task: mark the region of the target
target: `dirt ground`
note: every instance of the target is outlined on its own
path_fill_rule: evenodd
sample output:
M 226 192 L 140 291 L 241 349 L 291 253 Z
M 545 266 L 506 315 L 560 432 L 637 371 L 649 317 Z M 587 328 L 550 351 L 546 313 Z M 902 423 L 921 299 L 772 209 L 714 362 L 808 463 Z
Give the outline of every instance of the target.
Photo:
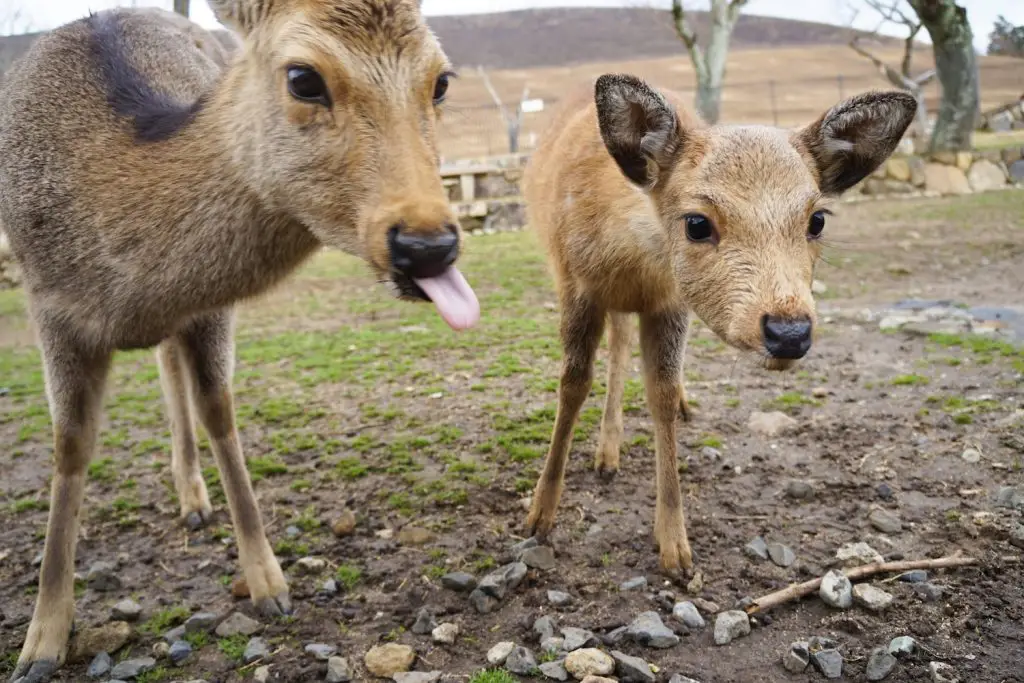
M 1024 252 L 1024 190 L 953 199 L 844 204 L 829 226 L 828 262 L 820 265 L 822 335 L 806 361 L 787 375 L 761 371 L 698 326 L 687 357 L 688 389 L 698 419 L 679 428 L 681 467 L 689 532 L 704 583 L 696 595 L 659 574 L 652 534 L 654 503 L 654 440 L 637 367 L 626 386 L 626 453 L 617 479 L 605 484 L 590 468 L 603 397 L 604 357 L 577 432 L 554 539 L 557 567 L 532 571 L 493 613 L 480 615 L 464 595 L 442 587 L 439 577 L 457 569 L 480 576 L 511 559 L 511 546 L 523 538 L 524 507 L 544 455 L 553 417 L 560 354 L 553 294 L 541 254 L 530 232 L 471 238 L 463 268 L 481 298 L 484 314 L 480 328 L 457 336 L 428 307 L 393 302 L 351 258 L 324 253 L 282 288 L 245 307 L 240 315 L 236 381 L 239 424 L 268 532 L 291 582 L 295 617 L 266 625 L 273 681 L 323 681 L 325 666 L 302 651 L 309 642 L 331 643 L 356 666 L 355 680 L 371 680 L 361 663 L 371 645 L 393 640 L 416 648 L 416 670 L 444 672 L 452 680 L 467 680 L 486 666 L 486 650 L 505 639 L 539 650 L 531 625 L 541 615 L 603 634 L 652 609 L 684 635 L 679 646 L 658 650 L 625 643 L 619 649 L 657 665 L 659 682 L 678 672 L 704 683 L 825 680 L 813 669 L 790 675 L 779 662 L 791 642 L 817 635 L 835 638 L 846 661 L 842 681 L 863 681 L 868 652 L 899 635 L 912 635 L 923 647 L 885 680 L 929 681 L 928 662 L 947 662 L 969 683 L 1024 682 L 1024 571 L 997 558 L 1022 554 L 1007 538 L 1020 513 L 995 505 L 999 487 L 1022 485 L 1024 351 L 1020 346 L 965 337 L 882 332 L 865 314 L 905 298 L 950 299 L 969 305 L 1022 305 Z M 130 643 L 113 658 L 147 655 L 161 634 L 193 611 L 255 613 L 247 601 L 232 599 L 230 585 L 238 575 L 231 525 L 204 440 L 205 471 L 217 512 L 211 527 L 190 533 L 179 524 L 169 468 L 169 442 L 152 355 L 141 352 L 118 356 L 99 453 L 90 468 L 76 568 L 83 576 L 96 561 L 117 562 L 123 589 L 104 593 L 77 585 L 77 629 L 106 623 L 113 603 L 131 596 L 144 608 Z M 4 292 L 0 305 L 0 675 L 13 668 L 31 615 L 47 510 L 50 444 L 39 362 L 17 293 Z M 982 566 L 930 572 L 943 595 L 929 602 L 909 583 L 875 578 L 896 600 L 884 613 L 827 608 L 817 596 L 775 608 L 744 638 L 715 647 L 711 627 L 686 633 L 654 594 L 668 589 L 676 600 L 700 597 L 724 608 L 828 571 L 841 545 L 865 541 L 888 559 L 937 557 L 959 552 L 982 559 Z M 138 680 L 250 681 L 256 668 L 241 666 L 239 642 L 209 635 L 180 670 L 164 664 Z M 462 628 L 455 645 L 437 645 L 410 630 L 422 605 Z M 748 557 L 741 549 L 759 534 L 792 547 L 798 560 L 787 569 Z M 798 421 L 795 432 L 773 438 L 760 437 L 746 426 L 752 411 L 781 410 Z M 901 517 L 904 530 L 883 535 L 867 522 L 876 505 Z M 330 529 L 346 507 L 357 514 L 355 533 L 339 538 Z M 306 555 L 327 559 L 324 571 L 301 576 L 295 562 Z M 56 680 L 84 682 L 86 661 L 63 668 Z M 569 592 L 574 602 L 556 609 L 547 603 L 550 588 Z M 619 583 L 643 575 L 650 589 L 620 592 Z M 342 583 L 337 597 L 318 593 L 331 575 Z M 963 459 L 968 448 L 981 454 L 977 463 Z

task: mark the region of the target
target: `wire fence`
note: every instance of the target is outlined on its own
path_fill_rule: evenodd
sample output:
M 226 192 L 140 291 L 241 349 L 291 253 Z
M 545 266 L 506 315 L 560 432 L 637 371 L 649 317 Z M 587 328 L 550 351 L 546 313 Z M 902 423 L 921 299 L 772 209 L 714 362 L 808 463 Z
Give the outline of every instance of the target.
M 788 128 L 812 121 L 838 101 L 860 92 L 894 87 L 879 76 L 837 74 L 833 77 L 790 80 L 772 78 L 753 81 L 731 81 L 720 89 L 720 123 L 769 124 Z M 529 152 L 534 148 L 558 103 L 558 98 L 544 97 L 542 111 L 523 114 L 517 137 L 518 150 L 510 149 L 510 132 L 496 104 L 451 105 L 442 120 L 440 138 L 442 155 L 447 160 L 504 154 L 512 151 Z M 981 73 L 982 110 L 1018 100 L 1024 93 L 1024 62 L 985 66 Z M 925 102 L 930 116 L 934 117 L 940 101 L 941 93 L 938 83 L 934 82 L 925 88 Z M 673 88 L 669 86 L 693 107 L 696 88 L 691 85 Z M 516 102 L 505 104 L 514 111 Z

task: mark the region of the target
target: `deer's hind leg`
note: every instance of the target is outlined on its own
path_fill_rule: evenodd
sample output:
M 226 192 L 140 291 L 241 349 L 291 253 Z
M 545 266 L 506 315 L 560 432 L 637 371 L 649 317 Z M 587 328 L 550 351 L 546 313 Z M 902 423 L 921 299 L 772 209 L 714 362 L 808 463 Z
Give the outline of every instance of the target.
M 43 557 L 39 572 L 38 593 L 32 618 L 12 680 L 36 683 L 47 681 L 65 659 L 74 613 L 73 575 L 80 516 L 88 465 L 95 451 L 105 386 L 112 353 L 88 349 L 61 325 L 50 323 L 40 315 L 37 324 L 44 366 L 44 375 L 53 427 L 54 449 L 54 469 Z
M 228 504 L 238 544 L 239 558 L 249 589 L 252 601 L 263 614 L 270 616 L 291 613 L 291 605 L 284 575 L 268 541 L 244 459 L 236 426 L 231 386 L 234 358 L 233 320 L 231 311 L 220 311 L 195 319 L 178 335 L 181 346 L 184 366 L 187 370 L 196 412 L 210 439 Z
M 184 362 L 185 354 L 180 338 L 175 337 L 160 344 L 156 354 L 160 370 L 160 376 L 172 437 L 171 454 L 171 469 L 180 505 L 181 518 L 189 529 L 199 529 L 212 517 L 212 508 L 201 472 L 193 412 L 190 403 L 190 372 Z
M 609 313 L 609 355 L 607 377 L 607 391 L 598 444 L 595 459 L 595 468 L 606 480 L 612 477 L 619 471 L 620 451 L 624 431 L 622 402 L 626 377 L 628 372 L 632 334 L 631 315 L 623 313 Z

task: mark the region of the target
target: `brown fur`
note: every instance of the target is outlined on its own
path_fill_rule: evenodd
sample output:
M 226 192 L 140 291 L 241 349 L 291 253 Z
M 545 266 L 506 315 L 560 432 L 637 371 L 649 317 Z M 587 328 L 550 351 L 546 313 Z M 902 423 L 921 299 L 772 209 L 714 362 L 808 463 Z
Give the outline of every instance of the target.
M 676 414 L 690 415 L 681 378 L 689 315 L 694 313 L 728 344 L 752 354 L 768 369 L 788 369 L 809 347 L 816 313 L 810 285 L 821 242 L 808 231 L 816 211 L 826 211 L 830 201 L 874 170 L 891 154 L 913 117 L 916 105 L 912 97 L 896 92 L 860 95 L 832 108 L 817 121 L 795 132 L 759 126 L 703 126 L 688 116 L 673 98 L 630 76 L 606 75 L 565 105 L 531 159 L 523 181 L 530 225 L 538 232 L 548 252 L 561 305 L 564 356 L 556 421 L 544 470 L 537 482 L 527 523 L 531 532 L 545 537 L 553 528 L 575 421 L 592 384 L 592 367 L 606 319 L 611 321 L 608 390 L 594 467 L 608 476 L 617 472 L 622 434 L 622 396 L 630 343 L 629 314 L 638 314 L 647 400 L 655 425 L 657 466 L 655 532 L 664 571 L 692 568 L 677 471 Z M 715 227 L 708 241 L 690 241 L 684 215 L 701 214 Z
M 200 472 L 194 425 L 196 418 L 209 433 L 238 541 L 239 557 L 254 603 L 270 615 L 290 611 L 286 581 L 266 537 L 235 426 L 231 382 L 233 359 L 232 305 L 274 286 L 324 244 L 363 257 L 378 278 L 404 298 L 422 298 L 393 262 L 388 233 L 451 238 L 460 234 L 437 171 L 435 86 L 450 64 L 411 0 L 212 0 L 213 10 L 242 36 L 239 46 L 231 50 L 193 23 L 161 9 L 110 10 L 70 23 L 42 36 L 7 76 L 0 98 L 0 217 L 21 267 L 42 354 L 53 423 L 55 467 L 49 520 L 36 607 L 14 677 L 45 681 L 64 659 L 74 611 L 72 576 L 86 468 L 95 450 L 105 379 L 115 350 L 159 346 L 157 353 L 172 434 L 172 470 L 184 520 L 195 526 L 213 512 Z M 298 100 L 288 92 L 286 68 L 294 63 L 316 68 L 330 92 L 325 105 Z

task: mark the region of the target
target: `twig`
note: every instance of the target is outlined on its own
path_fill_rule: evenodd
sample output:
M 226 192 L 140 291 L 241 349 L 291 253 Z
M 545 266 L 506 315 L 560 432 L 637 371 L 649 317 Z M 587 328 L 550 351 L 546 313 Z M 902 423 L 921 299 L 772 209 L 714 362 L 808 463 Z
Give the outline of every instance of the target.
M 163 562 L 161 560 L 158 564 L 164 571 L 174 577 L 179 579 L 183 579 L 187 578 L 186 576 L 173 571 Z
M 282 647 L 272 652 L 265 657 L 260 658 L 235 670 L 238 672 L 241 672 L 251 668 L 256 667 L 266 660 L 283 651 L 285 648 Z
M 845 576 L 852 581 L 881 573 L 896 572 L 905 572 L 913 570 L 963 567 L 980 564 L 981 560 L 977 558 L 951 556 L 935 559 L 875 563 L 854 568 L 844 571 Z M 798 600 L 819 590 L 822 579 L 817 578 L 800 584 L 794 584 L 786 588 L 759 598 L 746 608 L 747 615 L 765 611 L 790 601 Z M 1008 556 L 1001 558 L 1003 562 L 1015 564 L 1021 562 L 1019 557 Z

